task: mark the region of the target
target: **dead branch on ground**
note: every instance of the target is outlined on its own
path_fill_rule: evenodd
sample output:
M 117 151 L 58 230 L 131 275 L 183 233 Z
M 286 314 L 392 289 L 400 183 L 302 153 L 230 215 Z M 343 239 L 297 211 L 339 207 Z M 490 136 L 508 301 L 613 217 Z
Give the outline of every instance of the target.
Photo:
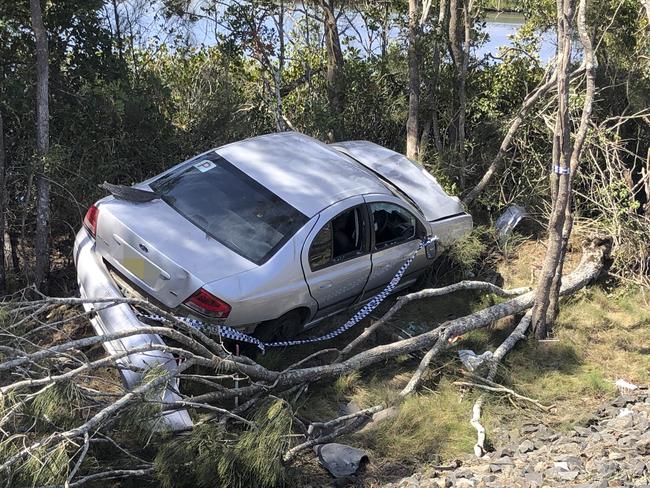
M 445 288 L 425 290 L 400 297 L 387 313 L 342 350 L 330 349 L 314 353 L 281 370 L 269 369 L 249 358 L 231 355 L 226 344 L 193 330 L 176 320 L 168 327 L 142 325 L 138 330 L 104 336 L 64 339 L 60 342 L 52 341 L 50 333 L 45 338 L 38 334 L 28 341 L 21 340 L 15 329 L 5 328 L 0 353 L 1 399 L 0 424 L 0 471 L 4 479 L 10 479 L 29 459 L 54 453 L 61 449 L 69 453 L 71 475 L 67 481 L 70 486 L 80 486 L 91 481 L 112 477 L 149 476 L 153 471 L 152 466 L 142 467 L 141 457 L 122 441 L 114 441 L 125 454 L 123 466 L 95 473 L 83 460 L 90 455 L 96 440 L 115 437 L 111 435 L 121 420 L 132 415 L 133 408 L 148 407 L 151 422 L 164 411 L 182 408 L 204 414 L 199 423 L 218 421 L 234 431 L 259 428 L 248 413 L 253 405 L 265 398 L 294 395 L 296 387 L 323 380 L 330 380 L 413 352 L 428 351 L 401 397 L 414 392 L 427 372 L 429 363 L 453 346 L 454 338 L 488 326 L 498 319 L 524 312 L 532 306 L 535 292 L 524 289 L 505 291 L 487 282 L 463 282 Z M 355 354 L 351 353 L 409 302 L 460 290 L 474 290 L 497 294 L 507 300 L 469 315 L 445 322 L 431 331 L 409 338 L 368 348 Z M 113 353 L 99 359 L 89 354 L 105 341 L 112 341 L 138 334 L 155 334 L 173 341 L 173 344 L 143 344 L 138 352 L 159 351 L 174 354 L 180 361 L 175 368 L 144 375 L 139 386 L 131 391 L 109 390 L 95 384 L 99 370 L 124 366 L 125 353 Z M 303 423 L 301 433 L 291 436 L 299 440 L 284 453 L 283 460 L 287 464 L 305 449 L 357 430 L 384 407 L 378 406 L 325 422 L 313 422 L 307 428 Z M 81 405 L 68 405 L 68 410 L 82 413 L 71 425 L 59 424 L 55 418 L 43 419 L 47 427 L 36 429 L 32 419 L 32 406 L 47 394 L 71 387 Z M 562 295 L 573 293 L 600 275 L 609 252 L 609 241 L 595 240 L 585 251 L 580 265 L 562 281 Z M 17 322 L 27 316 L 49 313 L 54 306 L 79 306 L 84 300 L 45 298 L 34 301 L 5 302 L 2 307 L 8 317 Z M 181 399 L 171 404 L 161 404 L 159 393 L 180 378 L 199 384 L 208 391 L 192 394 L 180 393 Z M 494 355 L 500 359 L 523 334 L 521 323 Z M 103 307 L 126 302 L 162 314 L 150 303 L 127 299 L 99 301 Z M 56 320 L 59 328 L 74 320 L 87 320 L 87 316 L 74 314 L 71 319 Z M 246 408 L 233 408 L 229 402 L 236 398 Z M 235 377 L 241 386 L 229 387 Z M 22 324 L 29 329 L 29 319 Z M 189 370 L 200 367 L 204 372 Z

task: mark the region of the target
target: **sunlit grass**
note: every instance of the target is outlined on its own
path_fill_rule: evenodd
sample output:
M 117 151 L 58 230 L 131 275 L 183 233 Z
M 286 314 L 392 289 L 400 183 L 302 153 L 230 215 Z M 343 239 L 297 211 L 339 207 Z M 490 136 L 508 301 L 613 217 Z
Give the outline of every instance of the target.
M 474 399 L 473 395 L 461 395 L 457 387 L 444 380 L 436 391 L 415 395 L 407 399 L 402 403 L 396 416 L 379 424 L 374 428 L 354 436 L 377 455 L 397 461 L 436 461 L 453 458 L 463 453 L 470 452 L 475 441 L 475 432 L 468 421 Z

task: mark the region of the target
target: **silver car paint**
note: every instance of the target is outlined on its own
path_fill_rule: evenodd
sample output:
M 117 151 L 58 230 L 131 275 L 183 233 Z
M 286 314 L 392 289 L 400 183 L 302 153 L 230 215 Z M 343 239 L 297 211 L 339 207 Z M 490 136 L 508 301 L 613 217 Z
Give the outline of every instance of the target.
M 308 136 L 294 132 L 282 132 L 257 137 L 234 143 L 215 149 L 218 154 L 307 216 L 312 217 L 330 205 L 348 197 L 368 193 L 390 193 L 384 185 L 368 170 L 334 148 Z
M 109 197 L 99 203 L 100 214 L 97 230 L 97 252 L 122 274 L 143 291 L 168 307 L 175 308 L 205 283 L 255 268 L 254 264 L 210 237 L 161 200 L 155 200 L 151 202 L 134 204 Z M 143 266 L 157 270 L 148 279 L 128 264 L 142 259 Z
M 257 266 L 247 271 L 205 284 L 203 288 L 231 305 L 232 309 L 225 323 L 234 327 L 243 327 L 279 317 L 289 311 L 296 309 L 306 309 L 308 317 L 314 316 L 318 305 L 311 296 L 303 275 L 301 264 L 301 253 L 305 239 L 320 218 L 318 215 L 308 221 L 277 253 L 261 266 Z
M 464 209 L 458 198 L 449 196 L 431 174 L 419 164 L 410 160 L 403 155 L 368 141 L 349 141 L 331 144 L 331 146 L 350 156 L 366 167 L 379 174 L 388 180 L 417 203 L 427 220 L 433 221 L 443 217 L 463 213 Z
M 259 137 L 225 146 L 216 150 L 219 154 L 310 217 L 309 221 L 264 264 L 258 266 L 210 238 L 161 200 L 136 204 L 107 197 L 98 202 L 99 214 L 96 245 L 89 237 L 85 228 L 80 231 L 74 248 L 81 294 L 85 297 L 120 297 L 121 292 L 110 275 L 104 261 L 108 262 L 137 287 L 172 310 L 201 286 L 231 305 L 232 311 L 224 323 L 237 327 L 248 327 L 278 317 L 293 309 L 305 309 L 308 327 L 324 316 L 370 298 L 373 292 L 387 282 L 417 244 L 415 240 L 383 251 L 340 263 L 315 273 L 311 272 L 308 262 L 309 245 L 321 227 L 343 210 L 368 201 L 395 202 L 417 216 L 429 235 L 437 235 L 445 245 L 471 231 L 472 217 L 461 211 L 456 216 L 438 214 L 435 222 L 429 222 L 407 202 L 397 197 L 370 171 L 334 148 L 301 134 L 283 133 Z M 132 310 L 125 304 L 99 311 L 93 324 L 98 335 L 141 326 Z M 159 336 L 138 335 L 106 346 L 109 351 L 125 350 L 153 341 L 163 341 Z M 128 357 L 132 364 L 143 365 L 158 363 L 173 367 L 172 359 L 163 355 L 142 357 L 134 355 Z M 129 258 L 142 259 L 151 264 L 154 276 L 138 276 L 127 266 Z M 458 200 L 443 193 L 435 195 L 439 210 L 458 209 Z M 429 262 L 421 250 L 408 273 L 421 271 Z M 133 386 L 140 376 L 128 374 L 127 386 Z M 182 168 L 193 163 L 189 160 L 162 174 Z M 401 283 L 400 289 L 413 281 L 412 274 Z M 159 176 L 137 185 L 144 188 Z M 179 413 L 179 426 L 188 420 Z M 102 307 L 88 304 L 87 309 Z M 363 159 L 358 150 L 354 157 Z M 420 207 L 422 202 L 411 195 Z
M 348 198 L 329 207 L 322 212 L 318 224 L 314 227 L 304 243 L 302 255 L 302 270 L 311 294 L 318 304 L 318 312 L 313 318 L 318 319 L 350 306 L 360 298 L 369 276 L 372 264 L 369 253 L 317 270 L 313 271 L 309 263 L 309 249 L 318 232 L 331 220 L 343 211 L 365 203 L 362 195 Z
M 74 248 L 74 259 L 77 267 L 80 296 L 84 298 L 123 298 L 122 294 L 110 276 L 96 251 L 94 242 L 84 228 L 77 233 Z M 140 329 L 143 325 L 138 319 L 129 305 L 119 304 L 107 308 L 104 304 L 85 303 L 84 308 L 88 311 L 95 310 L 97 314 L 90 320 L 98 336 Z M 158 366 L 171 371 L 176 367 L 175 359 L 171 354 L 160 351 L 151 351 L 131 354 L 117 361 L 123 381 L 128 388 L 136 387 L 143 376 L 137 369 L 146 369 Z M 151 334 L 139 334 L 116 340 L 104 342 L 103 345 L 110 354 L 120 354 L 148 344 L 165 344 L 160 336 Z M 192 426 L 192 422 L 186 410 L 178 410 L 165 413 L 161 418 L 165 425 L 174 430 L 180 430 Z M 177 393 L 178 382 L 174 379 L 161 394 L 161 401 L 168 402 L 179 401 L 182 397 Z
M 420 240 L 416 238 L 409 241 L 390 247 L 372 252 L 372 271 L 364 292 L 364 299 L 368 299 L 381 290 L 392 278 L 403 264 L 417 248 Z M 393 203 L 405 209 L 415 217 L 425 229 L 427 235 L 434 235 L 429 224 L 416 209 L 406 202 L 394 196 L 374 195 L 368 195 L 364 196 L 366 203 L 379 202 Z M 409 283 L 416 274 L 431 263 L 427 258 L 424 249 L 420 249 L 415 259 L 404 276 L 402 285 Z

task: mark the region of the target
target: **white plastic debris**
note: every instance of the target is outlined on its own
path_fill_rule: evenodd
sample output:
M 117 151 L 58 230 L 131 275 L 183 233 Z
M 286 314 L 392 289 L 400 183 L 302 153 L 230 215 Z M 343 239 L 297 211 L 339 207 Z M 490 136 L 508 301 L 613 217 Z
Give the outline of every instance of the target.
M 639 388 L 638 387 L 638 386 L 628 382 L 622 379 L 617 379 L 615 383 L 615 384 L 619 389 L 622 392 L 633 391 Z
M 524 218 L 530 214 L 521 206 L 514 204 L 508 206 L 495 223 L 499 240 L 504 240 Z
M 631 409 L 627 408 L 623 408 L 619 411 L 618 416 L 619 417 L 627 417 L 633 415 L 633 411 Z
M 494 357 L 491 351 L 486 351 L 480 355 L 476 355 L 472 350 L 459 350 L 458 354 L 461 361 L 464 366 L 468 371 L 473 372 L 485 362 L 490 360 Z

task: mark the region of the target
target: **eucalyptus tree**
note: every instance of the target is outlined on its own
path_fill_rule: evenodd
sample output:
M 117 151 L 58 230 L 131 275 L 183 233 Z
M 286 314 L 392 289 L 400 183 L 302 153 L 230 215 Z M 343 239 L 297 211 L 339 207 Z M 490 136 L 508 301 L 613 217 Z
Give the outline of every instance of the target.
M 330 126 L 331 130 L 330 139 L 339 140 L 344 130 L 342 116 L 345 106 L 345 90 L 343 76 L 344 64 L 344 60 L 337 21 L 338 17 L 337 7 L 341 8 L 345 0 L 316 0 L 323 14 L 324 39 L 327 55 L 327 70 L 326 74 L 327 86 L 327 92 L 330 108 L 331 121 Z
M 557 91 L 558 105 L 553 142 L 552 167 L 550 179 L 551 201 L 551 214 L 548 226 L 548 244 L 536 294 L 532 315 L 532 323 L 537 339 L 545 339 L 559 311 L 559 292 L 561 285 L 564 260 L 573 225 L 573 181 L 578 170 L 582 150 L 590 123 L 595 91 L 595 60 L 591 34 L 586 24 L 586 0 L 580 0 L 575 25 L 573 0 L 558 0 L 557 9 L 557 36 L 558 40 L 557 69 Z M 569 106 L 570 64 L 572 50 L 572 33 L 576 27 L 583 50 L 586 78 L 586 85 L 580 122 L 574 136 L 572 136 Z
M 50 148 L 49 135 L 49 68 L 48 35 L 44 25 L 41 4 L 40 0 L 30 0 L 30 11 L 36 49 L 36 152 L 37 156 L 36 173 L 36 185 L 37 189 L 35 254 L 34 282 L 38 288 L 45 287 L 50 264 L 49 245 L 50 221 L 50 184 L 47 160 Z

